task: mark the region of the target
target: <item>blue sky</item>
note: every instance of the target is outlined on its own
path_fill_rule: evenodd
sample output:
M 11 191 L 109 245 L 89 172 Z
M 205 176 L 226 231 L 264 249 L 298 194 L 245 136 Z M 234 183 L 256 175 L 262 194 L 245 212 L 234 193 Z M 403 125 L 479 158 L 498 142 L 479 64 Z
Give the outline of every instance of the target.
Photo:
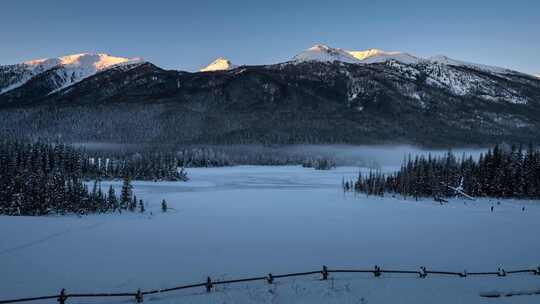
M 457 59 L 506 67 L 529 73 L 540 73 L 540 0 L 486 1 L 481 0 L 425 1 L 321 1 L 317 0 L 305 1 L 224 1 L 112 1 L 55 1 L 1 0 L 0 5 L 0 64 L 14 63 L 35 58 L 50 57 L 83 52 L 103 52 L 118 56 L 139 56 L 164 68 L 196 70 L 221 55 L 238 64 L 260 64 L 284 61 L 317 42 L 348 49 L 378 48 L 393 51 L 405 51 L 420 56 L 445 55 Z

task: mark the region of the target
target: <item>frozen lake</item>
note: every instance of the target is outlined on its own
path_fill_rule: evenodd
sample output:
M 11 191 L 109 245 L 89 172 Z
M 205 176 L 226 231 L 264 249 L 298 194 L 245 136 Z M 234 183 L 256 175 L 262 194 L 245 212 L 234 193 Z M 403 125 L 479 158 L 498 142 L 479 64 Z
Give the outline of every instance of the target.
M 537 202 L 482 200 L 473 202 L 454 199 L 444 206 L 429 200 L 417 201 L 389 197 L 383 198 L 342 193 L 342 178 L 354 179 L 359 168 L 345 167 L 323 171 L 291 166 L 287 167 L 240 166 L 225 168 L 204 168 L 188 169 L 190 182 L 134 182 L 134 194 L 148 202 L 146 214 L 117 214 L 57 217 L 0 217 L 0 299 L 55 294 L 61 287 L 73 292 L 111 292 L 172 287 L 180 284 L 203 282 L 207 276 L 218 279 L 315 270 L 325 264 L 332 268 L 371 268 L 376 264 L 384 268 L 401 268 L 415 270 L 420 266 L 441 270 L 496 271 L 500 265 L 509 269 L 538 267 L 540 263 L 540 245 L 538 241 L 540 206 Z M 384 303 L 392 302 L 407 303 L 539 303 L 540 295 L 493 299 L 479 298 L 479 292 L 496 290 L 505 291 L 540 289 L 540 276 L 523 274 L 500 278 L 444 278 L 432 276 L 422 280 L 412 276 L 384 275 L 380 278 L 354 274 L 336 274 L 334 280 L 322 282 L 310 277 L 282 280 L 273 286 L 260 282 L 221 286 L 209 296 L 202 290 L 190 290 L 145 298 L 145 302 L 166 303 Z M 163 198 L 173 210 L 163 214 L 159 206 Z M 126 303 L 125 299 L 102 299 L 96 303 Z M 90 303 L 88 300 L 69 299 L 67 303 Z M 122 182 L 112 182 L 119 187 Z

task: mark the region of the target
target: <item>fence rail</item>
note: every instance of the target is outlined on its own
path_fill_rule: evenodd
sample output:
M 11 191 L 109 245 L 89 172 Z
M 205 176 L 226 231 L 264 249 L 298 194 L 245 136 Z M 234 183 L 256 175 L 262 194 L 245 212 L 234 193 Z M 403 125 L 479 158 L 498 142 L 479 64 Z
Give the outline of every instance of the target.
M 321 270 L 273 275 L 272 272 L 265 276 L 217 281 L 213 281 L 208 276 L 206 282 L 194 284 L 179 286 L 163 289 L 158 289 L 146 291 L 139 289 L 135 292 L 117 293 L 75 293 L 71 294 L 67 293 L 65 289 L 61 289 L 60 293 L 56 295 L 27 298 L 0 300 L 0 304 L 26 302 L 51 299 L 56 299 L 61 304 L 65 304 L 69 298 L 85 298 L 108 297 L 133 297 L 136 303 L 142 303 L 145 295 L 157 294 L 186 289 L 205 287 L 207 292 L 211 292 L 215 285 L 231 284 L 244 282 L 261 281 L 265 281 L 269 284 L 273 284 L 275 279 L 300 276 L 305 276 L 317 274 L 321 274 L 321 280 L 327 280 L 330 273 L 370 273 L 379 278 L 383 274 L 414 274 L 421 278 L 425 278 L 429 275 L 438 275 L 457 276 L 463 278 L 470 276 L 485 276 L 492 275 L 500 277 L 504 277 L 510 274 L 515 274 L 528 273 L 534 275 L 540 275 L 540 266 L 535 269 L 523 269 L 507 271 L 501 268 L 494 272 L 468 272 L 465 270 L 462 272 L 440 271 L 429 270 L 421 266 L 419 270 L 385 270 L 376 265 L 373 269 L 330 269 L 323 265 Z

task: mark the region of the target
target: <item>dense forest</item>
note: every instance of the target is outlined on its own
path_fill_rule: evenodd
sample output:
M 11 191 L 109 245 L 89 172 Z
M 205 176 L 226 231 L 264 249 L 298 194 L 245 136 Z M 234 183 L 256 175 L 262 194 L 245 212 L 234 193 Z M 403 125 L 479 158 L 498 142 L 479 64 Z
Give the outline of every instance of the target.
M 450 152 L 441 157 L 423 156 L 412 158 L 408 156 L 397 173 L 387 174 L 372 171 L 367 174 L 360 173 L 356 181 L 344 181 L 343 186 L 345 190 L 361 192 L 371 195 L 382 195 L 386 193 L 399 194 L 404 196 L 441 198 L 456 195 L 466 195 L 474 197 L 521 198 L 535 199 L 540 198 L 540 150 L 536 149 L 531 145 L 526 149 L 515 145 L 508 149 L 504 149 L 500 146 L 496 146 L 480 156 L 478 160 L 468 157 L 458 158 Z
M 90 158 L 82 151 L 68 146 L 39 143 L 25 143 L 14 141 L 2 140 L 0 146 L 0 214 L 17 215 L 38 215 L 76 213 L 80 214 L 100 212 L 109 212 L 126 210 L 133 211 L 139 210 L 144 212 L 144 204 L 132 194 L 131 178 L 184 180 L 188 177 L 182 169 L 179 173 L 174 165 L 176 161 L 168 159 L 155 159 L 141 158 L 136 161 L 113 161 L 109 159 L 103 161 Z M 105 193 L 101 186 L 100 180 L 104 178 L 117 178 L 121 176 L 124 181 L 120 195 L 116 194 L 114 188 L 110 187 Z M 85 185 L 84 180 L 95 179 L 94 185 L 91 190 Z

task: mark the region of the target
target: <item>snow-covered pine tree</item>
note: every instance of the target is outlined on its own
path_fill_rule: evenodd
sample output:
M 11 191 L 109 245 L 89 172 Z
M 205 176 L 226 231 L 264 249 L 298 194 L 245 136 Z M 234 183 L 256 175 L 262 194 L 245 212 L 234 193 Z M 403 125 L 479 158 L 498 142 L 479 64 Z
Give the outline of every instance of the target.
M 123 183 L 121 191 L 120 201 L 120 205 L 122 209 L 128 209 L 130 204 L 131 204 L 132 198 L 132 187 L 130 179 L 128 175 L 125 175 L 123 179 Z

